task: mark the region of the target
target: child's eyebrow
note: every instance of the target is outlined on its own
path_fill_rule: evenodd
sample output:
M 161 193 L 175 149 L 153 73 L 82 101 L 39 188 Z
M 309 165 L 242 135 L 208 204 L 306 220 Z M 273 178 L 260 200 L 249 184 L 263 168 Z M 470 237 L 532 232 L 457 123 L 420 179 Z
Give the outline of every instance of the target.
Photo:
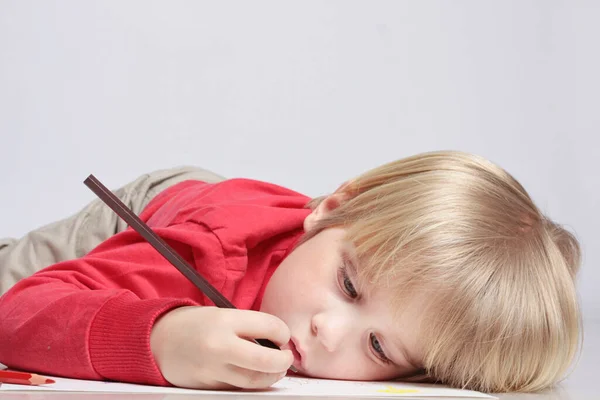
M 396 347 L 400 349 L 400 353 L 402 354 L 404 359 L 409 366 L 415 369 L 419 369 L 414 357 L 411 356 L 408 350 L 408 347 L 402 342 L 400 342 L 400 346 L 398 341 L 395 341 L 395 343 Z
M 401 366 L 406 366 L 408 363 L 408 366 L 414 368 L 415 370 L 422 369 L 422 363 L 417 361 L 419 358 L 415 357 L 413 353 L 412 355 L 409 348 L 401 338 L 394 334 L 390 335 L 388 334 L 394 332 L 388 332 L 387 338 L 388 336 L 396 339 L 389 341 L 395 348 L 405 362 L 403 362 Z
M 387 355 L 390 361 L 397 367 L 402 368 L 407 366 L 416 369 L 418 369 L 417 365 L 414 360 L 409 354 L 407 346 L 400 340 L 389 340 L 387 339 L 396 335 L 390 335 L 390 332 L 386 332 L 388 333 L 384 337 L 384 343 L 386 343 Z M 393 347 L 395 351 L 393 351 L 393 355 L 400 355 L 400 357 L 392 357 L 391 347 Z M 403 362 L 398 362 L 399 360 L 403 360 Z

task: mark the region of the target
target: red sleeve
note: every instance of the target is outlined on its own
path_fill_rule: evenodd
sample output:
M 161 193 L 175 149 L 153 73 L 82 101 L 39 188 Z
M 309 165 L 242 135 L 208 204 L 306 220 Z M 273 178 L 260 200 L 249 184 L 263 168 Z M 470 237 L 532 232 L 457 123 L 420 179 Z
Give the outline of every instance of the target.
M 10 367 L 35 372 L 85 379 L 105 379 L 150 384 L 167 385 L 156 364 L 150 349 L 149 338 L 153 324 L 158 317 L 169 310 L 186 305 L 206 304 L 205 298 L 189 281 L 133 230 L 129 229 L 110 238 L 85 257 L 57 264 L 21 281 L 0 299 L 0 361 Z M 191 222 L 154 230 L 193 264 L 220 268 L 222 249 L 214 234 L 201 225 Z

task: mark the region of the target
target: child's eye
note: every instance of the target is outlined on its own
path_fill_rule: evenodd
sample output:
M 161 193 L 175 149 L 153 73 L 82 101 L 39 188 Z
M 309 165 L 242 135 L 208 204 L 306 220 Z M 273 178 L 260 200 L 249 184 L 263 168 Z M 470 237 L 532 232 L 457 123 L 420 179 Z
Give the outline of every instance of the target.
M 378 340 L 376 336 L 372 333 L 371 332 L 369 338 L 371 347 L 372 347 L 377 354 L 377 357 L 381 359 L 384 363 L 388 364 L 391 362 L 381 347 L 381 345 Z
M 343 290 L 347 295 L 353 299 L 355 299 L 359 296 L 347 273 L 346 267 L 345 264 L 339 268 L 339 274 L 341 278 Z

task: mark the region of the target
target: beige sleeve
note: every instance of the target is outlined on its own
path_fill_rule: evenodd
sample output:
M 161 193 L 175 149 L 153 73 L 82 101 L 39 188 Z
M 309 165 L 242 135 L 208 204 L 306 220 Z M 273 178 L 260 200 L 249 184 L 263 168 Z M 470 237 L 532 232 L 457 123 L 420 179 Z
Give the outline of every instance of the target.
M 0 239 L 0 296 L 19 280 L 57 262 L 80 257 L 84 255 L 110 236 L 125 229 L 127 225 L 107 206 L 98 199 L 90 203 L 77 213 L 67 218 L 47 225 L 30 232 L 20 239 Z M 225 178 L 210 171 L 195 167 L 180 167 L 171 169 L 155 171 L 144 175 L 113 192 L 138 215 L 155 195 L 168 187 L 185 180 L 195 179 L 210 182 L 218 182 Z

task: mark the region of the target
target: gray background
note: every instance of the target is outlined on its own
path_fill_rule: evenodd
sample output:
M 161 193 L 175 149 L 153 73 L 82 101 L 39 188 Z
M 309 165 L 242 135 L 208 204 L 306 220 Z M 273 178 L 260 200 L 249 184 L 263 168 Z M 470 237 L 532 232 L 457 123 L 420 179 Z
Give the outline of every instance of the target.
M 185 164 L 200 165 L 230 177 L 241 176 L 272 181 L 312 195 L 330 192 L 345 180 L 379 164 L 422 151 L 456 149 L 478 153 L 500 164 L 519 179 L 545 212 L 574 231 L 584 246 L 584 267 L 579 281 L 586 319 L 600 319 L 598 226 L 600 190 L 597 161 L 599 118 L 600 62 L 598 47 L 600 7 L 598 1 L 314 1 L 48 1 L 0 0 L 0 188 L 0 236 L 19 236 L 40 225 L 71 214 L 95 196 L 81 183 L 90 172 L 113 188 L 149 170 Z

